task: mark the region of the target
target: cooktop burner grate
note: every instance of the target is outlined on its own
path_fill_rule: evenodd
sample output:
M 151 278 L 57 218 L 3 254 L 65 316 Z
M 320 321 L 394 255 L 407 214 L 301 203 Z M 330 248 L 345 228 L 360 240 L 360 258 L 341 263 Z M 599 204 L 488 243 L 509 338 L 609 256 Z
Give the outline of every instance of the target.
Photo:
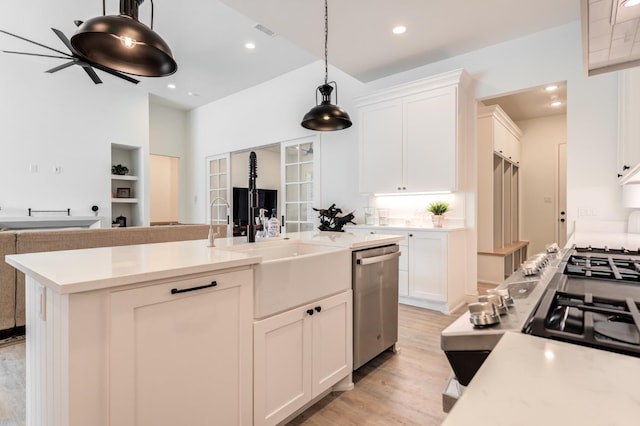
M 610 279 L 634 282 L 640 282 L 640 258 L 604 256 L 580 255 L 574 254 L 569 257 L 564 273 L 568 275 L 589 278 Z

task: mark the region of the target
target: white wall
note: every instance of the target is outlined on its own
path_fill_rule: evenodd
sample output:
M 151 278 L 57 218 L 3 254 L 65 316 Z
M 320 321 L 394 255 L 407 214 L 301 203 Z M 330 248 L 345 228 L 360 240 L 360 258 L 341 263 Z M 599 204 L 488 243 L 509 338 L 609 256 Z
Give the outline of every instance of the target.
M 543 85 L 550 82 L 567 81 L 568 95 L 567 137 L 568 161 L 567 172 L 568 198 L 567 203 L 568 229 L 570 233 L 579 208 L 595 209 L 597 213 L 596 219 L 623 220 L 626 212 L 620 205 L 620 189 L 616 181 L 617 99 L 618 72 L 592 77 L 585 77 L 582 67 L 582 50 L 580 21 L 572 23 L 472 52 L 372 82 L 362 88 L 366 91 L 401 83 L 462 67 L 466 69 L 476 81 L 476 99 L 484 99 Z
M 28 208 L 54 210 L 70 208 L 73 215 L 92 215 L 91 205 L 99 206 L 99 215 L 105 217 L 101 226 L 110 226 L 111 212 L 110 194 L 111 190 L 111 143 L 140 146 L 148 158 L 149 120 L 147 94 L 126 83 L 98 71 L 105 84 L 95 85 L 79 67 L 72 67 L 54 74 L 42 72 L 60 62 L 48 60 L 33 60 L 24 56 L 0 54 L 2 63 L 0 70 L 0 214 L 9 216 L 26 215 Z M 61 174 L 53 173 L 53 166 L 61 166 Z M 37 172 L 30 172 L 30 165 L 37 165 Z M 148 218 L 148 208 L 143 215 Z
M 258 170 L 257 187 L 263 189 L 270 189 L 281 190 L 280 152 L 274 152 L 273 150 L 258 149 L 254 150 L 256 154 Z M 249 155 L 251 151 L 244 151 L 231 154 L 231 187 L 248 187 L 249 159 Z
M 195 177 L 191 197 L 196 201 L 190 205 L 191 221 L 204 221 L 206 216 L 205 159 L 208 156 L 286 141 L 318 133 L 301 128 L 300 122 L 305 113 L 315 105 L 314 89 L 323 82 L 324 70 L 323 62 L 319 61 L 257 86 L 191 111 L 190 115 L 193 151 L 191 167 Z M 322 174 L 321 189 L 323 206 L 335 203 L 345 211 L 360 208 L 368 201 L 358 193 L 357 170 L 357 125 L 343 131 L 320 134 Z M 330 78 L 337 81 L 339 86 L 339 104 L 349 112 L 353 119 L 358 113 L 350 101 L 362 87 L 361 83 L 331 66 L 329 72 Z
M 176 109 L 150 102 L 149 107 L 149 118 L 150 132 L 149 149 L 151 154 L 174 157 L 178 157 L 178 183 L 179 205 L 178 220 L 183 223 L 188 223 L 188 215 L 187 208 L 191 203 L 190 189 L 193 176 L 189 169 L 190 163 L 190 151 L 188 121 L 188 115 L 186 111 Z
M 340 103 L 357 119 L 357 110 L 348 107 L 353 96 L 462 67 L 470 73 L 476 82 L 475 94 L 478 100 L 558 81 L 567 81 L 568 97 L 567 136 L 568 140 L 568 219 L 570 232 L 579 207 L 596 209 L 599 219 L 624 219 L 625 212 L 620 205 L 620 190 L 616 181 L 617 97 L 617 72 L 585 78 L 582 68 L 582 53 L 580 23 L 576 22 L 472 52 L 362 85 L 332 67 L 329 74 L 340 83 Z M 311 88 L 318 84 L 322 63 L 318 62 L 268 82 L 193 111 L 192 116 L 195 170 L 198 175 L 202 176 L 204 156 L 298 137 L 307 133 L 298 124 L 299 118 L 309 107 L 312 101 Z M 334 201 L 348 209 L 358 208 L 367 204 L 357 193 L 357 121 L 353 127 L 345 131 L 323 134 L 323 202 Z M 204 193 L 204 179 L 198 178 L 193 193 L 201 198 Z M 194 206 L 194 217 L 204 217 L 204 206 L 201 202 Z
M 521 231 L 520 239 L 530 241 L 529 253 L 538 253 L 545 249 L 545 245 L 557 240 L 556 232 L 559 215 L 559 210 L 556 203 L 558 145 L 566 142 L 566 114 L 519 121 L 515 124 L 522 130 L 523 134 L 521 141 L 520 183 Z

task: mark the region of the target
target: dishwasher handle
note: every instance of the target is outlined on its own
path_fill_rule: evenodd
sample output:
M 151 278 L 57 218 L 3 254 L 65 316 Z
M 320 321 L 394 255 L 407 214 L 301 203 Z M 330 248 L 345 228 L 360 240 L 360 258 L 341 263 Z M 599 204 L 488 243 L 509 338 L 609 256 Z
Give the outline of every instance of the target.
M 396 258 L 401 256 L 401 252 L 399 251 L 396 252 L 373 257 L 363 258 L 358 258 L 356 262 L 359 265 L 367 265 L 382 262 Z

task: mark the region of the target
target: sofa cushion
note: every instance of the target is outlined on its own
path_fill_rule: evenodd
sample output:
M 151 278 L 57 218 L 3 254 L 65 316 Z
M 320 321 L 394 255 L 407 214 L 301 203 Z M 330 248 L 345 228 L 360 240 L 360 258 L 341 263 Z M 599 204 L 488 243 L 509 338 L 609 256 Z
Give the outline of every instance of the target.
M 208 225 L 194 224 L 196 225 L 177 225 L 142 227 L 110 228 L 27 231 L 18 231 L 15 247 L 17 254 L 40 252 L 105 247 L 178 241 L 207 239 L 209 227 Z M 16 277 L 17 288 L 16 295 L 16 325 L 21 326 L 25 324 L 25 275 L 17 270 Z
M 16 289 L 16 270 L 3 260 L 6 255 L 16 254 L 16 234 L 13 232 L 0 232 L 0 324 L 0 330 L 13 328 L 15 325 Z

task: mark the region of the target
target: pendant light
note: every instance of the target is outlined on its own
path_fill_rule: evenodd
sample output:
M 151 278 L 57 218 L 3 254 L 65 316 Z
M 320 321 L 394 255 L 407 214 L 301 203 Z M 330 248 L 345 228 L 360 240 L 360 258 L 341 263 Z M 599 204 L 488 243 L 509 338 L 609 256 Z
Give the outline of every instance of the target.
M 311 109 L 304 117 L 301 123 L 302 126 L 308 129 L 320 131 L 332 131 L 346 129 L 352 125 L 351 119 L 346 111 L 337 105 L 337 83 L 334 81 L 328 83 L 328 9 L 327 0 L 325 0 L 325 48 L 324 52 L 325 70 L 325 77 L 324 84 L 316 88 L 316 106 Z M 336 95 L 336 105 L 331 104 L 331 94 L 334 89 L 335 85 Z M 317 93 L 320 92 L 323 100 L 318 104 Z
M 103 0 L 103 16 L 94 17 L 80 24 L 75 34 L 70 40 L 73 47 L 83 56 L 95 63 L 128 74 L 149 77 L 158 77 L 170 75 L 177 71 L 177 66 L 170 48 L 167 44 L 153 29 L 153 0 L 151 0 L 151 29 L 138 20 L 138 8 L 145 0 L 120 0 L 120 14 L 106 16 L 105 9 L 105 0 Z

